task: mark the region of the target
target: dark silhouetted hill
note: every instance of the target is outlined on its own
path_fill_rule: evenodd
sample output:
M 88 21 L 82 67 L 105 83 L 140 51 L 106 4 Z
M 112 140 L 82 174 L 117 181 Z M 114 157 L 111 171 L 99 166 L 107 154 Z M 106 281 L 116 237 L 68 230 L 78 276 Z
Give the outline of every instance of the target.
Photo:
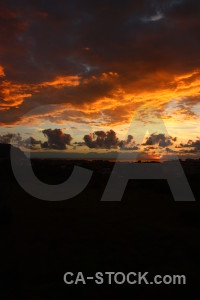
M 13 180 L 4 172 L 10 170 L 10 152 L 11 146 L 2 144 L 0 148 L 0 168 L 1 198 L 0 205 L 1 211 L 0 220 L 0 299 L 34 299 L 63 300 L 72 294 L 79 298 L 83 291 L 90 295 L 89 299 L 113 298 L 113 294 L 121 289 L 125 299 L 130 293 L 139 293 L 141 299 L 170 299 L 181 298 L 181 294 L 186 294 L 185 286 L 159 285 L 161 286 L 147 285 L 122 286 L 102 284 L 98 286 L 92 283 L 85 286 L 77 285 L 64 285 L 63 276 L 65 272 L 72 272 L 76 273 L 80 271 L 89 276 L 93 276 L 97 272 L 117 271 L 124 272 L 149 272 L 153 276 L 157 274 L 185 274 L 187 278 L 187 289 L 191 288 L 193 293 L 198 294 L 200 283 L 199 277 L 200 251 L 200 191 L 199 187 L 200 175 L 200 160 L 180 161 L 194 194 L 196 201 L 192 202 L 175 202 L 166 180 L 129 180 L 121 202 L 102 202 L 101 198 L 113 169 L 115 162 L 111 161 L 99 160 L 31 159 L 31 163 L 35 174 L 40 180 L 49 184 L 57 184 L 62 182 L 70 176 L 75 165 L 92 170 L 94 174 L 85 190 L 74 198 L 59 202 L 45 201 L 34 198 L 20 187 L 16 180 Z M 24 155 L 19 149 L 15 148 L 22 162 L 21 167 L 26 168 L 27 163 Z M 120 162 L 125 165 L 130 162 Z M 191 298 L 190 290 L 187 295 Z
M 8 144 L 0 144 L 0 160 L 10 160 L 10 155 L 11 147 L 13 148 L 16 153 L 16 157 L 19 159 L 24 159 L 25 157 L 22 151 L 18 148 L 13 146 L 14 145 Z

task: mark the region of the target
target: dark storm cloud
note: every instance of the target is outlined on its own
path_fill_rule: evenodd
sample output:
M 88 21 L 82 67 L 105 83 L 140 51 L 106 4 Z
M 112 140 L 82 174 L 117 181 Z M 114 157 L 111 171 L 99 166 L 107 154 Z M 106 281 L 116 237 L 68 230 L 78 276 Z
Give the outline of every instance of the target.
M 0 81 L 6 80 L 16 83 L 32 85 L 54 80 L 59 75 L 65 76 L 74 75 L 81 77 L 79 85 L 64 87 L 60 89 L 55 89 L 51 86 L 40 88 L 31 96 L 26 98 L 8 111 L 0 111 L 0 118 L 7 123 L 15 123 L 33 101 L 36 105 L 54 103 L 69 103 L 75 106 L 87 103 L 93 104 L 96 100 L 105 97 L 109 97 L 121 86 L 125 91 L 152 90 L 159 88 L 172 87 L 176 88 L 176 84 L 171 81 L 174 74 L 179 74 L 200 68 L 200 24 L 199 20 L 200 12 L 200 2 L 195 0 L 141 1 L 121 0 L 99 1 L 83 0 L 55 1 L 21 0 L 19 1 L 1 1 L 0 8 L 0 64 L 6 77 L 0 77 Z M 101 73 L 110 71 L 118 73 L 120 79 L 106 80 L 91 80 L 86 84 L 85 82 L 93 76 L 100 79 Z M 160 78 L 162 72 L 171 74 Z M 23 95 L 29 87 L 22 87 Z M 1 105 L 11 105 L 4 101 Z
M 27 82 L 32 82 L 52 79 L 58 74 L 76 74 L 80 73 L 87 77 L 92 69 L 84 66 L 93 66 L 97 67 L 95 74 L 101 70 L 106 71 L 114 70 L 123 75 L 124 80 L 134 80 L 141 76 L 141 71 L 151 72 L 156 69 L 169 68 L 178 71 L 190 68 L 194 63 L 197 68 L 195 58 L 199 61 L 199 54 L 200 44 L 198 39 L 200 30 L 199 18 L 200 4 L 196 1 L 120 1 L 59 1 L 59 5 L 56 1 L 43 2 L 39 1 L 20 1 L 14 2 L 4 0 L 1 4 L 0 26 L 1 24 L 2 63 L 7 69 L 7 73 L 11 79 Z M 163 18 L 155 18 L 160 14 Z M 154 19 L 154 22 L 148 22 L 148 20 Z M 89 47 L 90 51 L 84 49 Z M 147 21 L 143 22 L 145 17 Z
M 46 129 L 41 132 L 43 133 L 45 137 L 49 140 L 41 144 L 41 147 L 45 149 L 52 149 L 63 150 L 67 149 L 66 145 L 70 145 L 72 138 L 70 134 L 66 134 L 60 129 Z
M 177 139 L 176 137 L 174 138 L 170 136 L 166 136 L 165 134 L 160 134 L 154 133 L 150 135 L 151 136 L 147 138 L 145 143 L 142 145 L 146 146 L 155 145 L 157 144 L 158 146 L 163 148 L 166 147 L 173 145 L 173 141 L 174 143 Z

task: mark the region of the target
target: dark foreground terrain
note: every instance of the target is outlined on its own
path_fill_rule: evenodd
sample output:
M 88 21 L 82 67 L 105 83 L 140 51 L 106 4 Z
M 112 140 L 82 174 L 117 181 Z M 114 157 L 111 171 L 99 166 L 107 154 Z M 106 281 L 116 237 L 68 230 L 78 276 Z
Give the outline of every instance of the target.
M 125 193 L 121 202 L 104 202 L 100 201 L 114 163 L 105 161 L 32 160 L 32 164 L 35 174 L 43 181 L 52 184 L 60 183 L 69 177 L 75 164 L 94 170 L 93 176 L 87 188 L 78 196 L 69 200 L 58 202 L 43 201 L 32 197 L 19 186 L 12 174 L 7 148 L 1 151 L 0 172 L 1 183 L 0 242 L 0 299 L 54 300 L 65 299 L 122 299 L 181 299 L 184 294 L 191 299 L 197 299 L 200 291 L 200 186 L 200 161 L 181 162 L 197 202 L 175 202 L 166 180 L 130 180 Z M 187 285 L 183 286 L 163 285 L 158 286 L 134 285 L 97 285 L 92 282 L 86 285 L 65 285 L 63 281 L 63 274 L 68 271 L 75 272 L 81 271 L 86 275 L 91 276 L 98 271 L 142 272 L 147 271 L 153 275 L 160 274 L 185 274 L 187 278 Z

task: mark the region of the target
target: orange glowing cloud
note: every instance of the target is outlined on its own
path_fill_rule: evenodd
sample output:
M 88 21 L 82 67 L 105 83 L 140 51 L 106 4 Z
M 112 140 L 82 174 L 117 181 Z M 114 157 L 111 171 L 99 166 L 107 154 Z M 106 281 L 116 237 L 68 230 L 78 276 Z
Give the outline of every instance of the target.
M 81 77 L 79 76 L 57 76 L 54 80 L 46 82 L 44 82 L 40 84 L 38 84 L 38 87 L 48 87 L 48 86 L 56 88 L 62 88 L 68 86 L 72 86 L 74 87 L 79 85 Z
M 0 65 L 0 77 L 5 77 L 5 75 L 3 67 Z
M 24 99 L 28 97 L 30 97 L 33 95 L 29 92 L 29 85 L 23 84 L 15 84 L 9 81 L 3 81 L 0 85 L 1 91 L 0 89 L 0 94 L 2 98 L 2 101 L 0 102 L 0 106 L 8 109 L 10 107 L 16 107 L 23 103 Z
M 8 109 L 10 107 L 17 107 L 24 102 L 26 98 L 30 98 L 35 93 L 39 93 L 42 88 L 52 87 L 56 89 L 61 89 L 61 88 L 70 86 L 74 87 L 80 84 L 80 77 L 78 76 L 57 76 L 56 78 L 51 81 L 47 82 L 43 82 L 39 84 L 29 84 L 21 83 L 23 84 L 18 83 L 14 83 L 5 79 L 0 85 L 1 91 L 0 89 L 0 94 L 2 98 L 3 101 L 0 102 L 0 107 L 3 107 Z M 0 67 L 0 76 L 6 76 L 2 67 Z
M 179 76 L 166 74 L 164 73 L 157 73 L 153 75 L 153 79 L 149 78 L 145 78 L 138 82 L 132 85 L 132 88 L 128 87 L 128 92 L 126 87 L 119 86 L 119 81 L 117 82 L 116 89 L 112 91 L 112 95 L 108 97 L 103 97 L 93 102 L 91 107 L 91 103 L 84 103 L 84 105 L 78 107 L 80 110 L 88 115 L 101 112 L 104 116 L 105 124 L 114 126 L 122 124 L 126 124 L 130 122 L 137 107 L 142 105 L 151 106 L 160 109 L 165 117 L 165 107 L 175 98 L 180 104 L 191 97 L 198 97 L 200 90 L 200 75 L 199 71 L 194 71 L 194 72 L 183 74 Z M 191 117 L 195 117 L 195 114 L 190 112 L 188 106 L 188 110 L 177 110 L 176 114 L 183 114 L 185 111 L 185 115 Z M 148 87 L 149 82 L 154 79 L 158 88 L 150 91 Z M 198 98 L 192 101 L 194 105 L 198 103 Z
M 6 109 L 9 116 L 9 107 L 20 107 L 25 106 L 28 98 L 38 105 L 42 105 L 59 104 L 59 106 L 51 107 L 51 109 L 31 117 L 19 121 L 25 124 L 33 119 L 35 124 L 41 118 L 60 124 L 65 124 L 70 121 L 81 123 L 96 124 L 96 126 L 110 126 L 114 128 L 116 126 L 128 126 L 132 120 L 135 110 L 142 105 L 155 107 L 161 110 L 163 117 L 170 120 L 176 122 L 177 116 L 182 115 L 189 119 L 195 118 L 195 113 L 190 112 L 190 104 L 180 107 L 170 116 L 165 113 L 166 106 L 174 99 L 181 105 L 185 101 L 193 97 L 193 101 L 192 105 L 198 104 L 198 100 L 200 81 L 200 74 L 198 70 L 192 72 L 174 75 L 163 72 L 158 72 L 147 76 L 129 86 L 123 83 L 121 76 L 116 72 L 104 72 L 98 75 L 92 75 L 85 78 L 79 75 L 67 76 L 59 75 L 49 81 L 44 81 L 37 84 L 14 83 L 4 80 L 1 84 L 1 95 L 3 100 L 0 105 L 2 109 Z M 154 88 L 151 88 L 151 82 L 154 83 Z M 23 109 L 19 112 L 23 113 Z

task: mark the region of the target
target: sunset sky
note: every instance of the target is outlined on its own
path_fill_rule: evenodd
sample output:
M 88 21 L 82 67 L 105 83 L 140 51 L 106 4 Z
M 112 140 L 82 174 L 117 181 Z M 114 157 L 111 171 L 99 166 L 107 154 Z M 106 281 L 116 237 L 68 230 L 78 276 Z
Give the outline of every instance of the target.
M 184 158 L 189 157 L 199 158 L 200 148 L 200 2 L 196 0 L 140 1 L 127 0 L 87 1 L 66 0 L 54 1 L 31 0 L 7 1 L 1 0 L 0 8 L 0 143 L 13 143 L 25 151 L 48 152 L 60 152 L 75 153 L 88 153 L 92 152 L 106 156 L 122 151 L 127 155 L 140 151 L 140 157 L 154 159 L 169 157 L 175 153 Z M 159 131 L 160 127 L 138 140 L 138 126 L 147 125 L 149 109 L 162 117 L 167 132 Z M 136 111 L 139 122 L 130 133 L 129 128 Z

